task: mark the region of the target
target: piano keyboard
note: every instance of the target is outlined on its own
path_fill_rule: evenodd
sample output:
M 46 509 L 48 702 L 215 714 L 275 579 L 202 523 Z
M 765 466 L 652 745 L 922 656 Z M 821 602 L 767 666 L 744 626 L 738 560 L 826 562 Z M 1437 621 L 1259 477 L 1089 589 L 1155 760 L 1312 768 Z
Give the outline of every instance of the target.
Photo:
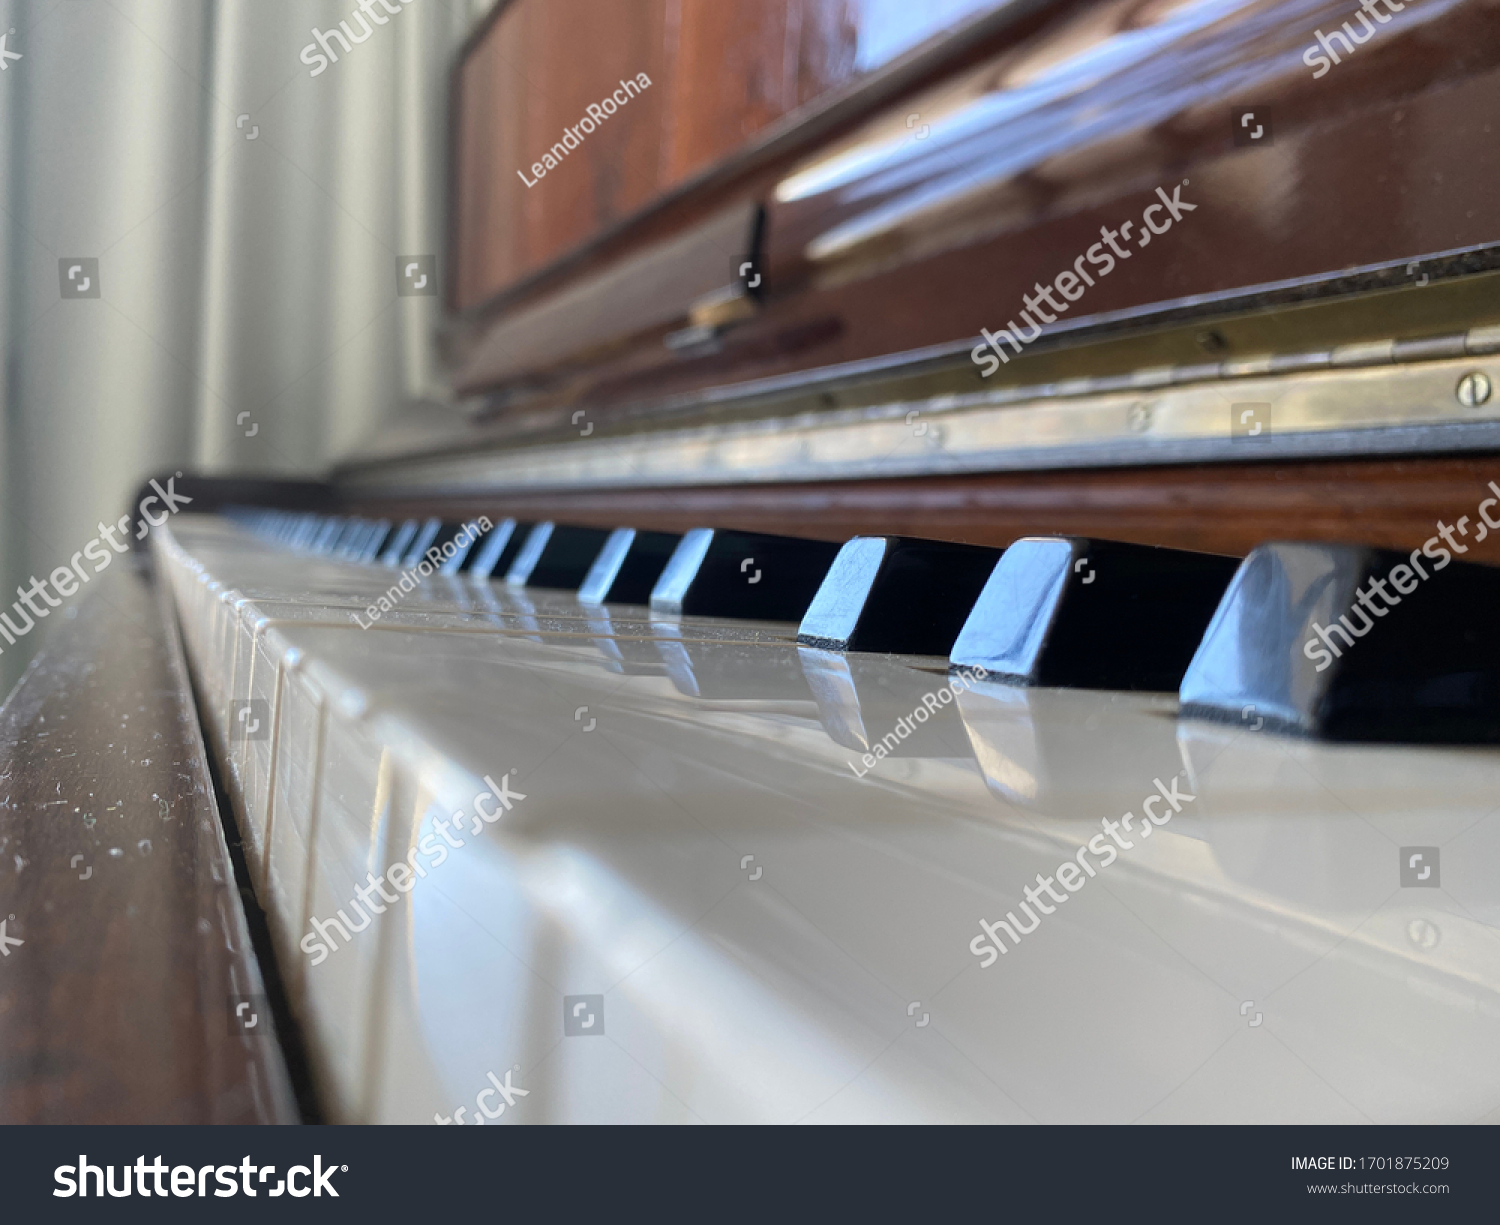
M 491 1073 L 527 1090 L 489 1121 L 1475 1121 L 1500 1102 L 1500 963 L 1498 756 L 1480 747 L 1497 740 L 1495 662 L 1475 624 L 1496 571 L 1459 563 L 1434 571 L 1319 672 L 1303 642 L 1356 609 L 1368 578 L 1391 575 L 1394 557 L 1344 547 L 1265 546 L 1243 561 L 1071 537 L 1020 541 L 1003 552 L 894 537 L 825 543 L 705 529 L 674 535 L 546 524 L 386 522 L 246 510 L 225 518 L 180 517 L 154 534 L 262 904 L 330 1117 L 339 1121 L 480 1122 L 474 1100 Z

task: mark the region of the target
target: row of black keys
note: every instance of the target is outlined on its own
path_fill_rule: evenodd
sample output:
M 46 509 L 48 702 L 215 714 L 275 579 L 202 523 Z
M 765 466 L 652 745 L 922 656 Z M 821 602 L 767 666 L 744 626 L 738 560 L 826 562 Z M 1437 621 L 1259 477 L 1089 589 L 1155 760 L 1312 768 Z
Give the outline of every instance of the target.
M 1246 559 L 1077 537 L 1025 537 L 1004 550 L 902 537 L 858 537 L 843 544 L 715 529 L 670 533 L 500 521 L 489 528 L 434 519 L 398 523 L 242 508 L 230 515 L 271 541 L 351 561 L 432 569 L 520 586 L 573 590 L 583 603 L 647 605 L 656 613 L 799 622 L 798 642 L 826 650 L 946 656 L 953 670 L 982 668 L 995 681 L 1011 685 L 1179 692 L 1182 715 L 1242 723 L 1252 711 L 1256 726 L 1332 740 L 1471 744 L 1500 743 L 1500 646 L 1487 629 L 1500 603 L 1500 568 L 1453 561 L 1447 550 L 1411 554 L 1347 545 L 1276 543 L 1259 546 Z

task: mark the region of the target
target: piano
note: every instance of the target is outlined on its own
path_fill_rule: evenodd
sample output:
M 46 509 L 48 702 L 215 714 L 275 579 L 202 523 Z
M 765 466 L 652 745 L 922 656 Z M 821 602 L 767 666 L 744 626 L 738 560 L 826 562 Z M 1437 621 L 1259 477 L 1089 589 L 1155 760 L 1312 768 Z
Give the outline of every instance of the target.
M 1494 1122 L 1500 1115 L 1500 652 L 1492 631 L 1500 596 L 1500 218 L 1487 133 L 1500 116 L 1500 35 L 1484 0 L 1403 10 L 1347 39 L 1340 3 L 977 0 L 901 21 L 783 0 L 685 7 L 665 42 L 662 0 L 621 2 L 589 28 L 559 95 L 527 111 L 518 63 L 550 64 L 571 6 L 514 0 L 476 27 L 455 64 L 443 351 L 452 399 L 414 405 L 319 483 L 184 477 L 195 505 L 166 519 L 89 596 L 0 711 L 0 854 L 15 861 L 0 1008 L 17 1069 L 0 1098 L 5 1120 L 413 1123 L 683 1122 Z M 596 96 L 617 108 L 581 131 Z

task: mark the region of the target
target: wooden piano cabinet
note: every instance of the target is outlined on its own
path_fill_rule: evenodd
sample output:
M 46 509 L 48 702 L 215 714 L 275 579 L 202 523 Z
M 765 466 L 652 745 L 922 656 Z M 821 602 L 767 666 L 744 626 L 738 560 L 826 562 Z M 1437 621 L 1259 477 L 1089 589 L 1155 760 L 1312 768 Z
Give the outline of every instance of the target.
M 511 108 L 464 128 L 453 181 L 457 210 L 449 261 L 461 282 L 454 325 L 455 386 L 466 395 L 550 393 L 596 410 L 742 382 L 942 349 L 967 353 L 981 335 L 1019 317 L 1026 296 L 1095 250 L 1087 267 L 1098 271 L 1103 229 L 1142 224 L 1158 188 L 1184 205 L 1170 236 L 1122 251 L 1047 328 L 1051 339 L 1172 303 L 1238 302 L 1264 294 L 1348 292 L 1347 279 L 1381 268 L 1398 283 L 1427 286 L 1431 259 L 1461 252 L 1477 272 L 1495 261 L 1497 166 L 1482 150 L 1500 109 L 1500 41 L 1491 3 L 1469 0 L 1423 16 L 1412 8 L 1350 62 L 1316 81 L 1301 56 L 1317 35 L 1350 17 L 1343 0 L 1245 0 L 1219 8 L 1105 0 L 1087 5 L 1048 5 L 1024 21 L 1017 5 L 997 5 L 990 17 L 1015 17 L 986 40 L 987 56 L 893 97 L 870 91 L 854 128 L 796 131 L 810 146 L 754 169 L 721 149 L 716 174 L 739 166 L 733 186 L 687 180 L 668 198 L 611 213 L 612 259 L 635 253 L 734 203 L 763 205 L 759 311 L 717 335 L 714 347 L 664 344 L 652 317 L 621 316 L 612 349 L 583 334 L 566 360 L 551 346 L 519 355 L 479 340 L 517 310 L 588 283 L 608 268 L 582 261 L 589 228 L 569 220 L 589 195 L 625 203 L 616 181 L 672 161 L 620 146 L 608 174 L 567 165 L 529 191 L 517 180 L 506 142 L 517 113 L 540 114 L 544 101 L 510 69 Z M 662 123 L 679 135 L 714 112 L 708 87 L 698 83 L 662 97 Z M 536 263 L 507 289 L 489 269 L 509 243 Z M 1265 145 L 1236 143 L 1235 113 L 1256 110 L 1275 130 Z M 537 239 L 541 228 L 569 225 L 574 245 Z M 1228 345 L 1224 357 L 1260 356 Z M 782 7 L 763 4 L 765 24 Z

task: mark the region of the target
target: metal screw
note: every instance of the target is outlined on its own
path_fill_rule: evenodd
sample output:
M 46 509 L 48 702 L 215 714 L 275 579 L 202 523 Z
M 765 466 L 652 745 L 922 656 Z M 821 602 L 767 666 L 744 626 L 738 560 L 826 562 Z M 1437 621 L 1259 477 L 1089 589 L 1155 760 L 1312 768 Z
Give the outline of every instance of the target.
M 1485 374 L 1477 371 L 1468 373 L 1461 378 L 1456 389 L 1456 395 L 1459 402 L 1466 407 L 1473 408 L 1486 403 L 1490 398 L 1492 391 L 1491 379 Z

